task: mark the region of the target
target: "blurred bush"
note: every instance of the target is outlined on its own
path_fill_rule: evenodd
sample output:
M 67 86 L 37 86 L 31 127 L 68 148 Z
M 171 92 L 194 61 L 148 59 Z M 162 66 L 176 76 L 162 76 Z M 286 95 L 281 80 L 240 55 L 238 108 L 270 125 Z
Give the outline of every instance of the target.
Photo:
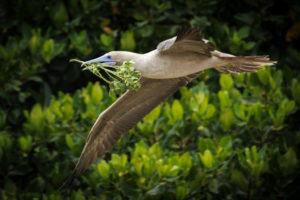
M 1 2 L 0 11 L 0 62 L 0 199 L 148 199 L 295 199 L 300 188 L 296 181 L 299 177 L 299 146 L 300 142 L 299 121 L 300 90 L 299 67 L 300 62 L 299 37 L 299 3 L 266 0 L 258 2 L 246 1 L 147 1 L 141 0 L 128 2 L 122 1 L 67 0 L 63 1 L 12 1 Z M 116 147 L 74 182 L 74 190 L 63 194 L 56 191 L 70 173 L 81 151 L 88 133 L 97 116 L 116 99 L 109 96 L 104 83 L 95 82 L 96 78 L 80 69 L 77 65 L 67 63 L 70 58 L 79 57 L 83 59 L 93 58 L 111 50 L 120 49 L 141 52 L 152 50 L 159 41 L 175 35 L 180 24 L 189 23 L 202 29 L 204 33 L 220 50 L 240 55 L 270 54 L 271 58 L 280 62 L 274 67 L 268 67 L 254 74 L 226 75 L 209 70 L 149 114 L 133 129 L 119 141 Z
M 219 80 L 220 90 L 216 92 L 210 92 L 204 81 L 191 88 L 180 88 L 181 98 L 168 100 L 148 114 L 130 133 L 122 138 L 111 153 L 107 153 L 106 158 L 91 166 L 87 172 L 76 180 L 73 187 L 81 189 L 70 192 L 71 199 L 97 198 L 106 199 L 115 198 L 124 199 L 137 197 L 141 199 L 181 199 L 216 198 L 238 198 L 267 197 L 276 199 L 279 194 L 286 198 L 296 195 L 293 191 L 297 188 L 296 181 L 299 176 L 299 166 L 298 161 L 300 138 L 300 131 L 289 125 L 290 117 L 299 110 L 294 100 L 281 90 L 283 80 L 271 81 L 281 70 L 266 68 L 263 72 L 268 82 L 259 81 L 260 73 L 250 73 L 232 76 L 222 74 Z M 54 192 L 69 174 L 83 147 L 86 135 L 100 112 L 113 102 L 106 89 L 97 82 L 77 91 L 73 95 L 60 93 L 57 98 L 52 98 L 48 108 L 36 103 L 31 110 L 25 110 L 24 114 L 26 119 L 23 125 L 23 134 L 16 138 L 7 130 L 2 131 L 0 136 L 2 184 L 1 198 L 6 199 L 27 199 L 40 198 L 43 192 L 42 199 L 63 198 L 61 194 Z

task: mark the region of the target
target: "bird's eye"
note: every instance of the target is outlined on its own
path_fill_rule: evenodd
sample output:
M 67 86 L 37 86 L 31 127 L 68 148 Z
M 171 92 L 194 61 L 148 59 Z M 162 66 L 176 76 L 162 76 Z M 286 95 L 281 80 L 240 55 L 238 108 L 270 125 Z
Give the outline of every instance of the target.
M 106 57 L 109 59 L 113 58 L 109 55 Z

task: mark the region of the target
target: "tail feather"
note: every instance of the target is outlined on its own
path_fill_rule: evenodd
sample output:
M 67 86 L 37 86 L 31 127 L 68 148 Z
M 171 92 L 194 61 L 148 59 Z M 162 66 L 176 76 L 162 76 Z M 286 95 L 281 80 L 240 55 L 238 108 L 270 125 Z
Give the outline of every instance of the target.
M 244 72 L 254 72 L 258 70 L 262 69 L 261 66 L 269 65 L 273 65 L 277 62 L 275 61 L 270 60 L 268 56 L 239 56 L 235 57 L 229 56 L 231 57 L 225 56 L 219 56 L 218 58 L 227 62 L 225 65 L 216 67 L 216 70 L 223 73 L 230 74 L 238 74 Z

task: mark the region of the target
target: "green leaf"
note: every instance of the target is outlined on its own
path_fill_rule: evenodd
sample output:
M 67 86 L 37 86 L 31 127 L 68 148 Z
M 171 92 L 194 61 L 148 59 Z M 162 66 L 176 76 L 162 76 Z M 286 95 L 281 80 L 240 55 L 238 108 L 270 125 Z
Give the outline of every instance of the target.
M 196 101 L 198 105 L 201 105 L 205 99 L 205 93 L 201 91 L 200 91 L 196 93 L 195 96 L 194 95 Z
M 293 79 L 292 81 L 292 85 L 291 89 L 293 97 L 299 106 L 300 104 L 300 83 L 297 79 Z
M 238 31 L 238 35 L 241 40 L 242 40 L 248 37 L 250 32 L 250 27 L 249 26 L 245 26 L 243 27 Z
M 23 136 L 19 138 L 18 141 L 19 145 L 21 149 L 21 150 L 26 152 L 30 151 L 30 150 L 32 146 L 32 140 L 31 136 L 28 136 L 26 137 Z
M 285 113 L 288 113 L 294 110 L 295 106 L 295 101 L 292 100 L 288 101 L 288 99 L 285 103 L 284 108 L 285 106 Z
M 247 147 L 243 150 L 245 150 L 246 161 L 247 160 L 251 161 L 252 159 L 250 152 L 250 149 Z
M 136 143 L 135 147 L 136 145 L 133 155 L 133 157 L 137 157 L 141 156 L 145 154 L 147 154 L 147 145 L 143 140 L 141 141 L 137 143 Z
M 155 196 L 160 194 L 164 192 L 165 191 L 165 187 L 166 183 L 164 182 L 163 182 L 159 184 L 154 187 L 148 191 L 147 192 L 146 194 L 150 196 Z
M 62 108 L 60 108 L 63 114 L 64 120 L 66 120 L 67 121 L 72 119 L 74 112 L 74 111 L 73 107 L 72 102 L 64 102 L 64 104 L 60 107 Z
M 67 145 L 70 149 L 73 149 L 75 145 L 73 140 L 70 134 L 66 134 L 65 136 L 65 140 Z
M 233 85 L 233 81 L 231 75 L 227 74 L 221 74 L 220 81 L 221 88 L 224 90 L 229 90 L 231 89 Z
M 151 156 L 155 156 L 156 159 L 159 159 L 162 155 L 162 150 L 159 145 L 159 143 L 156 143 L 150 147 L 148 151 L 149 151 L 149 153 Z
M 220 182 L 221 181 L 217 180 L 217 178 L 214 178 L 210 180 L 208 184 L 208 188 L 210 192 L 217 193 L 219 192 Z
M 233 43 L 238 44 L 241 42 L 241 38 L 240 40 L 239 36 L 237 32 L 234 32 L 232 38 Z M 235 52 L 237 51 L 233 49 L 234 45 L 233 47 L 232 45 L 230 50 Z
M 184 153 L 184 154 L 180 156 L 179 161 L 179 165 L 183 172 L 183 175 L 186 176 L 187 176 L 189 171 L 192 166 L 192 160 L 190 155 L 189 152 L 188 152 Z
M 37 105 L 34 105 L 30 113 L 31 114 L 26 114 L 26 112 L 24 113 L 28 121 L 24 126 L 25 130 L 29 132 L 31 134 L 33 132 L 37 134 L 43 134 L 44 126 L 45 125 L 44 120 L 44 114 L 42 108 L 40 104 L 35 104 Z
M 188 189 L 187 186 L 186 182 L 184 182 L 180 184 L 176 187 L 176 200 L 181 200 L 185 199 L 185 198 L 187 194 Z
M 55 6 L 53 6 L 51 12 L 52 10 L 51 15 L 51 16 L 53 20 L 58 27 L 61 27 L 65 25 L 65 24 L 68 20 L 68 14 L 66 9 L 63 3 L 61 2 L 59 3 Z
M 103 92 L 101 87 L 99 83 L 100 82 L 96 82 L 93 86 L 91 96 L 92 97 L 92 101 L 94 104 L 98 104 L 101 100 L 103 97 Z
M 74 191 L 73 191 L 70 199 L 75 200 L 86 200 L 85 196 L 83 194 L 82 190 L 78 189 L 80 190 Z
M 53 56 L 55 52 L 54 51 L 55 43 L 53 39 L 49 39 L 45 41 L 43 45 L 42 51 L 41 53 L 44 59 L 47 63 L 49 63 Z
M 56 116 L 55 115 L 51 110 L 49 107 L 45 110 L 45 117 L 48 123 L 50 124 L 54 124 Z
M 246 43 L 245 49 L 248 50 L 250 50 L 254 48 L 256 44 L 255 42 L 250 42 Z
M 76 32 L 71 32 L 73 33 L 69 35 L 71 43 L 70 48 L 74 48 L 75 49 L 81 54 L 86 55 L 90 53 L 93 49 L 90 44 L 90 42 L 88 34 L 86 30 L 81 30 L 79 34 Z
M 220 118 L 219 118 L 223 128 L 225 131 L 229 130 L 233 125 L 235 123 L 235 119 L 232 111 L 230 108 L 226 108 L 228 109 L 223 110 L 220 115 Z
M 111 36 L 110 35 L 102 34 L 100 36 L 101 43 L 106 46 L 109 47 L 111 46 L 113 41 Z
M 292 148 L 289 148 L 287 152 L 283 155 L 278 158 L 279 165 L 281 170 L 282 170 L 283 174 L 287 175 L 291 174 L 297 169 L 298 165 L 298 161 L 297 156 L 295 152 Z
M 153 35 L 154 30 L 154 26 L 152 25 L 147 25 L 145 26 L 139 30 L 140 35 L 145 38 L 150 37 L 151 37 L 152 33 Z
M 258 102 L 258 103 L 255 104 L 251 106 L 251 111 L 254 112 L 254 118 L 256 122 L 260 122 L 262 118 L 263 108 L 262 104 Z
M 212 168 L 212 167 L 214 163 L 214 158 L 210 150 L 206 149 L 208 150 L 205 150 L 204 154 L 200 153 L 199 153 L 201 160 L 203 164 L 206 168 Z
M 219 146 L 228 151 L 231 151 L 232 149 L 232 140 L 231 136 L 225 136 L 223 137 L 222 137 L 219 143 Z
M 158 106 L 143 118 L 143 121 L 146 122 L 152 122 L 158 118 L 160 114 L 161 110 L 161 106 L 162 108 L 161 104 Z
M 97 169 L 100 175 L 103 179 L 109 179 L 111 173 L 110 172 L 110 166 L 106 161 L 102 160 L 102 162 L 97 165 Z
M 276 87 L 276 83 L 272 76 L 270 74 L 269 79 L 269 83 L 272 89 L 275 89 Z
M 154 175 L 157 171 L 157 167 L 152 159 L 149 157 L 144 156 L 142 160 L 143 164 L 142 172 L 142 176 L 148 179 L 154 176 Z
M 228 91 L 227 91 L 222 90 L 218 92 L 218 98 L 219 96 L 221 110 L 223 110 L 227 108 L 227 107 L 231 107 L 232 103 L 232 100 L 229 95 Z
M 246 192 L 248 189 L 248 182 L 244 175 L 243 174 L 243 173 L 238 170 L 234 169 L 232 172 L 231 177 L 231 181 L 239 187 L 242 191 Z
M 37 30 L 33 30 L 32 33 L 31 39 L 29 41 L 29 48 L 32 55 L 34 55 L 39 51 L 41 44 L 41 30 L 39 29 Z
M 198 114 L 201 115 L 203 115 L 207 109 L 208 107 L 208 97 L 204 95 L 203 97 L 203 101 L 199 104 Z
M 22 151 L 26 151 L 27 149 L 27 141 L 25 137 L 20 137 L 18 140 L 20 147 L 22 150 Z
M 127 158 L 128 159 L 126 154 L 120 156 L 117 154 L 112 154 L 112 156 L 110 162 L 111 166 L 116 170 L 118 171 L 122 171 L 126 169 L 127 162 Z
M 258 160 L 257 149 L 255 145 L 254 144 L 251 148 L 251 152 L 252 162 L 257 162 Z
M 122 50 L 133 51 L 135 48 L 135 44 L 134 35 L 133 31 L 124 31 L 126 32 L 121 32 L 121 48 Z
M 183 114 L 184 114 L 183 108 L 180 102 L 178 102 L 180 101 L 176 99 L 175 101 L 174 99 L 171 110 L 172 114 L 174 120 L 177 121 L 181 120 L 183 118 Z
M 214 105 L 213 104 L 209 104 L 207 107 L 207 109 L 205 115 L 203 117 L 204 119 L 208 119 L 212 118 L 215 114 L 216 113 L 216 109 Z
M 215 145 L 212 139 L 208 138 L 204 138 L 200 137 L 198 141 L 198 148 L 200 153 L 204 153 L 206 149 L 207 150 L 208 149 L 212 151 L 215 149 Z
M 260 81 L 263 85 L 267 85 L 268 83 L 269 78 L 270 74 L 268 68 L 264 68 L 263 70 L 260 70 L 256 72 L 256 74 L 258 77 Z
M 245 110 L 245 106 L 242 102 L 241 104 L 234 104 L 233 108 L 234 112 L 234 113 L 238 118 L 242 120 L 246 120 Z
M 280 87 L 282 83 L 283 79 L 283 75 L 282 71 L 279 70 L 275 72 L 274 77 L 276 83 L 276 87 Z

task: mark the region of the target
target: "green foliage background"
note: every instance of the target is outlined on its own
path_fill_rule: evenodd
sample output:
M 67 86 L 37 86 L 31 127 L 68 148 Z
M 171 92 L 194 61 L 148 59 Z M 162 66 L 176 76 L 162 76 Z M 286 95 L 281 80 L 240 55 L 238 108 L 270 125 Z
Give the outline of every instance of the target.
M 123 1 L 72 0 L 58 1 L 11 0 L 1 1 L 0 10 L 0 168 L 0 199 L 41 199 L 45 200 L 68 199 L 252 199 L 296 199 L 300 186 L 297 182 L 299 178 L 300 134 L 299 126 L 300 84 L 299 68 L 300 60 L 299 38 L 300 34 L 299 1 L 205 0 L 198 1 L 188 0 L 169 1 L 149 0 Z M 75 64 L 67 62 L 71 58 L 91 59 L 108 51 L 120 49 L 141 52 L 146 52 L 155 48 L 158 42 L 175 35 L 179 27 L 186 23 L 200 27 L 208 39 L 215 43 L 219 50 L 239 55 L 262 55 L 269 54 L 271 58 L 279 61 L 277 65 L 252 74 L 248 73 L 236 76 L 222 75 L 213 70 L 208 70 L 188 86 L 183 88 L 148 115 L 108 153 L 75 181 L 73 189 L 60 194 L 57 189 L 71 172 L 85 142 L 85 138 L 97 116 L 116 99 L 108 95 L 107 86 L 88 72 L 84 72 Z

